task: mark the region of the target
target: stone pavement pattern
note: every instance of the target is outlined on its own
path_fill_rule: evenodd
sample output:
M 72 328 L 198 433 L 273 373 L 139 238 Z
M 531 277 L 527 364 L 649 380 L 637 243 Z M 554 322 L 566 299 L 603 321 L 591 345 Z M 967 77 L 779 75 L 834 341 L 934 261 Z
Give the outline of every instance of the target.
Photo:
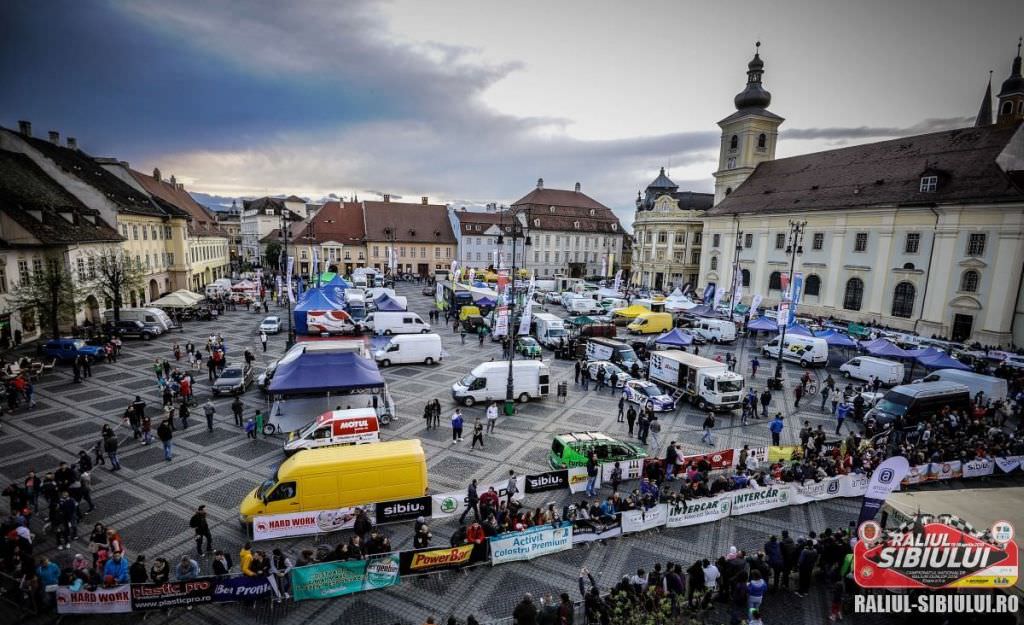
M 103 423 L 113 425 L 121 438 L 122 472 L 94 471 L 95 512 L 85 518 L 70 552 L 57 552 L 51 536 L 39 536 L 38 549 L 62 562 L 87 551 L 86 538 L 93 523 L 102 522 L 120 531 L 130 555 L 165 556 L 173 563 L 182 554 L 195 554 L 188 519 L 199 504 L 207 505 L 215 547 L 229 552 L 234 560 L 245 538 L 237 521 L 237 502 L 283 460 L 281 435 L 251 442 L 232 420 L 229 396 L 213 400 L 218 412 L 214 432 L 208 432 L 201 410 L 195 410 L 189 429 L 174 432 L 175 460 L 165 462 L 159 445 L 140 446 L 120 424 L 124 409 L 137 393 L 147 402 L 147 414 L 158 416 L 161 403 L 152 365 L 155 358 L 173 359 L 172 345 L 190 340 L 201 347 L 212 330 L 224 335 L 232 362 L 248 347 L 256 355 L 259 369 L 284 353 L 285 333 L 270 337 L 268 352 L 262 353 L 256 328 L 263 315 L 241 310 L 213 322 L 186 324 L 184 333 L 164 335 L 150 342 L 128 341 L 117 363 L 100 364 L 82 385 L 72 384 L 69 368 L 58 368 L 37 385 L 38 407 L 7 416 L 0 440 L 0 478 L 20 480 L 28 469 L 53 470 L 62 459 L 73 463 L 79 450 L 93 447 Z M 654 532 L 574 549 L 554 557 L 404 581 L 399 587 L 327 601 L 297 603 L 263 615 L 245 614 L 245 621 L 352 624 L 421 623 L 431 614 L 441 622 L 451 613 L 463 619 L 470 613 L 485 621 L 507 617 L 526 591 L 539 595 L 569 591 L 575 599 L 578 570 L 585 565 L 606 589 L 623 575 L 667 560 L 688 565 L 697 557 L 717 557 L 731 546 L 758 551 L 769 536 L 787 529 L 796 537 L 828 527 L 843 527 L 857 515 L 858 505 L 854 500 L 836 500 L 736 518 L 702 526 Z M 564 405 L 553 397 L 519 406 L 515 417 L 500 417 L 496 433 L 485 438 L 486 450 L 469 450 L 469 438 L 453 447 L 447 419 L 454 407 L 449 386 L 480 362 L 500 358 L 500 346 L 487 340 L 482 347 L 469 335 L 464 346 L 450 328 L 437 328 L 447 354 L 442 364 L 396 366 L 383 371 L 397 405 L 397 418 L 381 434 L 385 440 L 420 437 L 427 452 L 431 492 L 462 491 L 473 476 L 485 483 L 506 477 L 509 467 L 521 474 L 545 471 L 552 435 L 568 431 L 597 430 L 625 437 L 625 424 L 616 424 L 617 396 L 574 387 L 572 363 L 545 358 L 552 371 L 552 392 L 559 381 L 568 380 L 570 391 Z M 789 594 L 765 601 L 765 620 L 770 623 L 817 624 L 828 614 L 824 590 L 803 600 Z M 662 416 L 662 445 L 677 439 L 687 453 L 708 450 L 699 443 L 703 415 L 688 407 Z M 715 448 L 768 444 L 767 422 L 759 419 L 741 427 L 738 417 L 719 419 Z M 223 623 L 239 621 L 241 608 L 211 606 L 190 612 L 176 611 L 169 617 L 153 613 L 150 622 Z M 802 420 L 835 425 L 809 401 L 794 413 L 777 393 L 772 410 L 783 410 L 787 418 L 782 444 L 794 443 Z M 424 402 L 435 397 L 442 401 L 441 429 L 425 431 L 421 417 Z M 409 307 L 426 318 L 432 299 L 420 295 L 420 286 L 398 285 L 399 294 L 409 296 Z M 457 526 L 455 518 L 431 520 L 434 545 L 445 545 Z M 412 523 L 385 526 L 396 548 L 412 548 Z M 293 554 L 315 542 L 312 537 L 258 544 L 267 551 L 278 546 Z M 568 493 L 552 492 L 527 496 L 528 506 L 568 502 Z M 257 389 L 245 393 L 246 417 L 267 404 Z M 740 345 L 716 350 L 735 352 L 749 377 L 750 346 Z M 210 397 L 205 369 L 196 373 L 198 401 Z M 772 366 L 762 358 L 762 367 L 754 384 L 760 392 Z M 468 431 L 475 416 L 483 417 L 483 405 L 464 410 Z M 787 395 L 803 371 L 787 367 Z M 349 538 L 347 531 L 320 539 L 332 545 Z M 855 623 L 886 622 L 859 616 Z M 562 315 L 561 307 L 549 305 L 551 311 Z M 199 562 L 208 573 L 209 560 Z M 701 354 L 716 353 L 709 345 Z

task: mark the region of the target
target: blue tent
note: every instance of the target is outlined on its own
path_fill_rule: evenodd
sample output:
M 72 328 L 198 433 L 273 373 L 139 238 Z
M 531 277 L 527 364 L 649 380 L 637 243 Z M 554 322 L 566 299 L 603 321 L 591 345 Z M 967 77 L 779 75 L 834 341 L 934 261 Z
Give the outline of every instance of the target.
M 346 282 L 340 275 L 336 275 L 333 279 L 326 283 L 324 286 L 331 287 L 339 287 L 343 289 L 352 287 L 348 282 Z
M 907 350 L 908 355 L 915 358 L 920 362 L 922 358 L 926 358 L 945 353 L 940 350 L 929 346 L 928 347 L 911 350 Z
M 293 310 L 293 314 L 294 328 L 296 333 L 301 335 L 308 334 L 307 315 L 307 311 L 326 311 L 343 310 L 344 306 L 330 298 L 324 293 L 322 289 L 310 289 L 304 293 L 304 295 L 295 306 Z
M 804 336 L 813 337 L 814 335 L 808 328 L 800 324 L 795 323 L 786 327 L 786 333 L 788 334 Z
M 970 371 L 970 367 L 958 360 L 940 351 L 939 353 L 929 356 L 920 357 L 916 360 L 929 369 L 956 369 Z
M 689 315 L 704 317 L 716 317 L 717 313 L 712 306 L 702 304 L 684 312 Z
M 907 351 L 888 341 L 873 341 L 867 348 L 867 352 L 874 356 L 898 358 L 909 358 L 910 356 Z
M 778 324 L 773 320 L 763 317 L 761 317 L 747 323 L 747 328 L 748 330 L 777 332 L 779 329 Z
M 377 311 L 386 312 L 399 312 L 407 310 L 399 302 L 387 294 L 385 292 L 375 299 L 374 303 Z
M 488 297 L 482 297 L 474 302 L 474 306 L 475 305 L 479 307 L 494 307 L 496 304 L 496 300 Z
M 691 335 L 683 332 L 679 329 L 675 328 L 658 337 L 655 341 L 656 344 L 677 347 L 689 346 L 694 341 Z
M 287 395 L 343 392 L 363 388 L 379 388 L 385 385 L 376 363 L 353 352 L 308 352 L 291 361 L 283 363 L 277 367 L 269 389 L 269 393 Z
M 824 338 L 829 346 L 848 347 L 857 347 L 858 343 L 853 339 L 847 335 L 831 330 L 815 333 L 815 337 Z

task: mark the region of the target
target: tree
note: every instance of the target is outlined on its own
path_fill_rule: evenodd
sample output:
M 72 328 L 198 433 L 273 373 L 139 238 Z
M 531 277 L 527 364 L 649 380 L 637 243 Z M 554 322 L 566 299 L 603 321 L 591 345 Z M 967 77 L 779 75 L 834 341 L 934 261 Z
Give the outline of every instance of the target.
M 120 312 L 126 297 L 130 297 L 131 293 L 140 289 L 143 285 L 144 275 L 141 265 L 133 260 L 124 251 L 117 251 L 106 255 L 98 253 L 89 259 L 90 268 L 97 267 L 93 285 L 104 297 L 108 301 L 112 303 L 113 317 L 114 321 L 120 321 Z
M 275 241 L 270 241 L 266 247 L 265 257 L 267 268 L 278 269 L 282 253 L 282 248 L 281 244 Z
M 22 283 L 12 290 L 9 297 L 10 306 L 15 309 L 35 309 L 43 327 L 49 330 L 51 337 L 60 337 L 61 321 L 70 326 L 74 324 L 79 308 L 79 303 L 84 295 L 82 288 L 75 284 L 72 274 L 61 258 L 47 258 L 39 270 L 32 272 L 27 282 Z

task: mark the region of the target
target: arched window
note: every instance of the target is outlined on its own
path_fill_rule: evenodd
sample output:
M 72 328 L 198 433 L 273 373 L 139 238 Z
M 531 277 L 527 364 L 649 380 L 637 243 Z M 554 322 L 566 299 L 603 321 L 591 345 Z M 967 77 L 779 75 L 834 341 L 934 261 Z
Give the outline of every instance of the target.
M 901 282 L 896 287 L 894 292 L 892 308 L 892 316 L 897 317 L 908 318 L 912 316 L 916 291 L 914 285 L 908 282 Z
M 776 271 L 771 273 L 769 277 L 769 284 L 768 286 L 769 290 L 782 290 L 781 281 L 781 273 Z
M 1001 115 L 1008 115 L 1012 114 L 1013 108 L 1013 103 L 1010 101 L 1003 103 Z M 735 140 L 736 138 L 734 135 L 733 139 Z
M 758 148 L 763 149 L 766 147 L 766 136 L 764 133 L 760 133 L 758 137 L 757 146 Z
M 914 263 L 911 263 L 907 262 L 909 263 L 904 263 L 903 268 L 905 270 L 915 270 L 915 266 Z
M 725 195 L 728 196 L 731 194 L 732 190 L 732 188 L 731 187 L 727 187 L 727 188 L 725 191 Z
M 741 283 L 743 287 L 750 287 L 750 272 L 746 269 L 741 269 Z
M 806 278 L 804 289 L 805 295 L 812 296 L 816 296 L 820 295 L 820 291 L 821 281 L 819 276 L 812 274 Z
M 730 150 L 734 150 L 738 148 L 738 136 L 733 134 L 730 140 Z M 1008 110 L 1012 111 L 1012 104 L 1010 104 L 1010 109 Z
M 718 257 L 716 256 L 712 256 L 710 260 L 710 269 L 714 271 L 715 270 L 717 270 L 718 264 Z
M 962 292 L 968 292 L 972 293 L 977 292 L 980 279 L 979 273 L 974 270 L 968 270 L 962 275 L 959 290 Z
M 863 294 L 863 282 L 858 278 L 851 278 L 846 285 L 844 296 L 843 309 L 857 311 L 861 309 Z

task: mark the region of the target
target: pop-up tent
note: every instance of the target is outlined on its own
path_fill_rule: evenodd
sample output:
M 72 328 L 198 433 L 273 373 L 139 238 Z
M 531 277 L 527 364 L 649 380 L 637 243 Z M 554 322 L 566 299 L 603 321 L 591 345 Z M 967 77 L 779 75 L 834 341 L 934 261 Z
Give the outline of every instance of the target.
M 243 292 L 255 290 L 258 290 L 258 284 L 252 281 L 244 279 L 232 285 L 231 290 L 237 292 Z
M 321 280 L 324 286 L 339 287 L 343 289 L 352 287 L 351 285 L 339 275 L 327 273 L 321 274 Z M 332 277 L 328 280 L 325 280 L 325 276 L 329 275 Z
M 800 324 L 795 323 L 786 327 L 786 334 L 813 337 L 814 335 L 807 327 Z
M 825 338 L 826 342 L 829 346 L 846 347 L 855 347 L 858 345 L 855 340 L 844 334 L 831 330 L 827 330 L 814 334 L 820 338 Z
M 703 317 L 716 317 L 718 314 L 713 307 L 705 304 L 701 304 L 694 307 L 687 311 L 686 312 L 691 315 Z
M 870 355 L 894 358 L 907 358 L 911 357 L 909 353 L 896 345 L 887 340 L 882 339 L 878 339 L 862 346 Z
M 330 298 L 320 289 L 310 289 L 304 293 L 304 297 L 294 306 L 293 313 L 294 329 L 297 334 L 309 334 L 309 329 L 307 323 L 307 312 L 322 312 L 343 310 L 344 306 Z
M 293 360 L 279 364 L 270 385 L 269 392 L 275 395 L 295 395 L 351 392 L 356 389 L 385 387 L 384 380 L 375 362 L 354 352 L 308 352 Z
M 635 304 L 625 308 L 614 311 L 614 316 L 629 319 L 633 319 L 644 313 L 651 312 L 649 308 Z
M 190 308 L 196 305 L 202 298 L 192 297 L 195 295 L 186 291 L 175 291 L 149 303 L 149 305 L 160 308 Z
M 747 329 L 757 331 L 778 332 L 779 330 L 778 324 L 773 320 L 763 317 L 761 317 L 747 323 Z
M 407 310 L 405 306 L 395 298 L 387 294 L 382 294 L 373 301 L 377 311 L 388 312 L 398 312 Z
M 928 356 L 918 357 L 917 361 L 929 369 L 956 369 L 970 371 L 970 367 L 958 360 L 940 351 L 938 353 Z
M 676 328 L 667 332 L 655 339 L 655 343 L 659 345 L 663 345 L 671 347 L 683 347 L 692 344 L 693 340 L 692 335 L 682 332 L 680 329 Z

